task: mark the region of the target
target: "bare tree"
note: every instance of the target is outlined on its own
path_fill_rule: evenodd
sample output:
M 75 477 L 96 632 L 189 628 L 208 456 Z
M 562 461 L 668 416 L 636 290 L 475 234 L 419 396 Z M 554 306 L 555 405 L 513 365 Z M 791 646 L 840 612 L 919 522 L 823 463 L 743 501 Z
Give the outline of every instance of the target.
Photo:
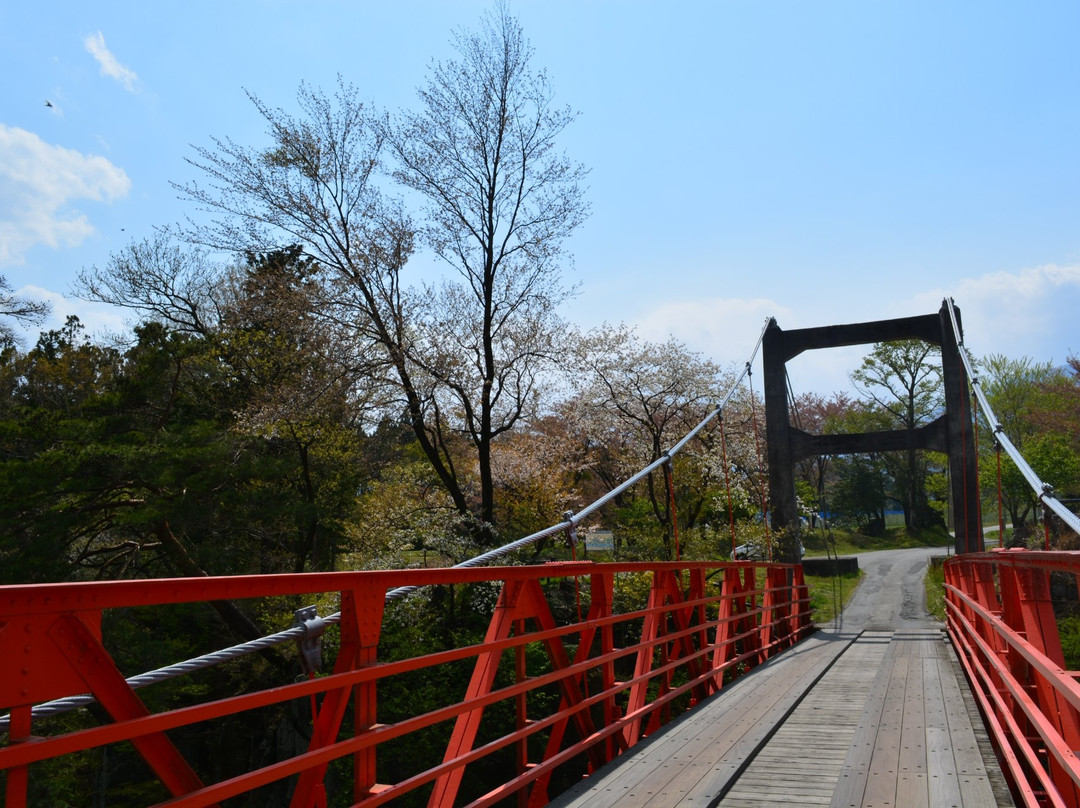
M 221 297 L 224 268 L 212 262 L 205 251 L 192 249 L 177 243 L 170 231 L 161 229 L 153 237 L 132 243 L 113 255 L 106 266 L 80 270 L 74 285 L 75 294 L 84 299 L 102 302 L 133 310 L 152 320 L 159 321 L 176 331 L 205 335 L 218 326 L 221 316 Z
M 50 310 L 49 305 L 45 302 L 26 299 L 10 294 L 12 289 L 5 276 L 0 275 L 0 318 L 9 318 L 31 324 L 40 324 L 48 314 Z M 0 344 L 7 342 L 11 343 L 15 342 L 15 332 L 4 319 L 0 319 Z
M 441 393 L 441 440 L 454 431 L 464 436 L 475 450 L 480 486 L 480 519 L 489 525 L 493 520 L 495 483 L 492 470 L 492 443 L 527 414 L 536 392 L 539 375 L 554 355 L 556 338 L 563 329 L 553 310 L 569 294 L 560 277 L 565 241 L 588 214 L 581 184 L 586 172 L 556 149 L 557 137 L 576 116 L 568 109 L 554 106 L 552 89 L 545 73 L 530 68 L 531 51 L 519 24 L 502 4 L 484 19 L 480 32 L 461 32 L 454 38 L 457 58 L 433 65 L 427 85 L 419 93 L 421 111 L 399 115 L 386 126 L 387 143 L 397 163 L 395 177 L 427 202 L 421 232 L 427 244 L 459 273 L 460 280 L 429 291 L 428 326 L 448 338 L 439 348 L 431 338 L 419 359 Z
M 386 201 L 375 180 L 384 138 L 352 86 L 340 79 L 333 97 L 303 84 L 298 93 L 299 117 L 267 106 L 251 93 L 249 97 L 269 126 L 270 147 L 248 148 L 227 139 L 214 139 L 214 148 L 196 148 L 197 158 L 188 161 L 210 178 L 208 184 L 191 183 L 177 188 L 183 195 L 216 217 L 209 225 L 188 227 L 187 237 L 217 249 L 269 252 L 296 244 L 327 273 L 328 294 L 319 313 L 381 351 L 382 366 L 368 369 L 394 387 L 422 449 L 460 513 L 468 513 L 468 503 L 450 455 L 431 436 L 432 391 L 423 370 L 411 360 L 414 335 L 412 296 L 402 287 L 400 274 L 413 250 L 413 228 L 399 207 Z
M 246 148 L 224 138 L 190 160 L 209 180 L 179 187 L 183 194 L 214 216 L 212 224 L 188 229 L 190 238 L 216 249 L 268 252 L 296 243 L 327 272 L 330 294 L 320 312 L 381 350 L 383 379 L 392 384 L 424 454 L 461 515 L 472 519 L 481 538 L 491 538 L 495 516 L 492 443 L 534 409 L 545 369 L 550 368 L 563 327 L 553 310 L 567 295 L 559 276 L 564 240 L 583 219 L 586 207 L 578 184 L 585 171 L 555 152 L 554 140 L 574 115 L 553 108 L 547 78 L 529 71 L 529 52 L 517 23 L 501 8 L 479 35 L 463 34 L 456 39 L 460 60 L 436 67 L 427 89 L 420 93 L 423 112 L 377 123 L 358 100 L 355 89 L 341 81 L 333 98 L 302 85 L 297 99 L 302 114 L 294 116 L 249 97 L 269 125 L 270 147 Z M 426 242 L 459 271 L 460 279 L 417 290 L 402 285 L 401 273 L 414 248 L 414 227 L 399 205 L 386 200 L 377 183 L 381 153 L 387 144 L 397 161 L 396 178 L 429 201 L 423 232 Z

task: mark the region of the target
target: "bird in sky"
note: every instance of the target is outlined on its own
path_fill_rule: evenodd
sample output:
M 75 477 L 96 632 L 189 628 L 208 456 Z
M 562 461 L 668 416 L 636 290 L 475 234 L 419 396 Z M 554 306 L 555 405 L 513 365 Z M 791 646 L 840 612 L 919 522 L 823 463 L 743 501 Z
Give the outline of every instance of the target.
M 45 106 L 49 108 L 53 108 L 53 104 L 48 100 L 45 101 Z

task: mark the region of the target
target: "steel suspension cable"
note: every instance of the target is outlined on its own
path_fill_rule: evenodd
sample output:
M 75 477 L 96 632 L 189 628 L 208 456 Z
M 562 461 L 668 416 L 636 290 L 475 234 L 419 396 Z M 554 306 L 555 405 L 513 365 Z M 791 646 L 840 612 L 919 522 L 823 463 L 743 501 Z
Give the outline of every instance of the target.
M 1055 513 L 1069 527 L 1080 535 L 1080 517 L 1068 510 L 1053 494 L 1053 487 L 1041 480 L 1005 433 L 1002 425 L 995 415 L 983 390 L 973 362 L 964 344 L 957 319 L 953 300 L 948 297 L 945 301 L 961 360 L 970 379 L 977 400 L 982 407 L 984 416 L 993 430 L 996 439 L 1017 467 L 1040 502 Z
M 1003 508 L 1002 475 L 1001 456 L 1002 448 L 1000 442 L 995 440 L 995 450 L 997 465 L 997 497 L 999 524 L 999 547 L 1005 547 L 1005 522 Z
M 758 483 L 759 493 L 762 509 L 762 522 L 765 530 L 768 560 L 772 562 L 772 549 L 771 532 L 769 522 L 769 503 L 767 497 L 764 480 L 764 468 L 765 464 L 762 457 L 760 441 L 760 434 L 756 412 L 755 397 L 752 384 L 752 373 L 748 362 L 747 369 L 747 377 L 750 394 L 752 417 L 754 429 L 756 451 L 759 468 Z
M 722 460 L 724 468 L 725 486 L 727 498 L 729 522 L 731 542 L 731 556 L 733 560 L 736 552 L 736 537 L 732 495 L 730 481 L 730 470 L 727 457 L 725 432 L 723 415 L 720 419 L 721 445 L 722 451 Z

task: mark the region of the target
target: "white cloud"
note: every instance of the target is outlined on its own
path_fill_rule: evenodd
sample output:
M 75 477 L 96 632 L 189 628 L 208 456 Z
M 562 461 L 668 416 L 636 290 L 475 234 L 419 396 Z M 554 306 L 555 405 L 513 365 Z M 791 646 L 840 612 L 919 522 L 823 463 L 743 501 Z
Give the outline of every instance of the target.
M 673 337 L 712 360 L 721 363 L 733 362 L 742 365 L 748 359 L 768 317 L 776 317 L 780 322 L 791 317 L 791 311 L 771 300 L 760 298 L 747 299 L 733 298 L 705 298 L 697 300 L 663 303 L 636 322 L 637 331 L 645 339 L 657 342 Z
M 966 347 L 978 357 L 997 352 L 1012 357 L 1028 356 L 1041 361 L 1052 360 L 1061 361 L 1080 350 L 1080 265 L 1061 266 L 1049 264 L 1013 272 L 1000 271 L 975 278 L 961 279 L 952 289 L 937 289 L 914 297 L 912 303 L 927 311 L 936 311 L 944 297 L 952 297 L 962 314 Z
M 115 79 L 119 82 L 130 92 L 135 92 L 138 78 L 135 72 L 129 68 L 121 64 L 106 46 L 103 34 L 99 31 L 89 35 L 84 40 L 85 49 L 99 62 L 102 75 Z
M 85 214 L 69 206 L 73 200 L 112 201 L 127 195 L 132 184 L 125 172 L 104 158 L 49 144 L 32 132 L 0 124 L 0 267 L 22 263 L 26 251 L 40 243 L 56 248 L 76 246 L 95 231 Z
M 957 281 L 951 288 L 939 288 L 912 296 L 894 295 L 879 310 L 861 311 L 862 316 L 851 317 L 848 309 L 812 304 L 792 308 L 767 298 L 707 298 L 658 304 L 635 322 L 639 335 L 657 342 L 673 337 L 712 360 L 742 367 L 769 316 L 775 317 L 781 327 L 789 330 L 842 323 L 937 313 L 945 297 L 952 297 L 962 313 L 966 345 L 977 358 L 996 352 L 1013 357 L 1029 356 L 1039 361 L 1063 362 L 1068 356 L 1080 354 L 1080 265 L 1050 265 L 1009 272 L 998 272 Z M 812 391 L 825 395 L 854 389 L 849 378 L 871 347 L 861 345 L 805 352 L 786 363 L 794 394 Z M 754 371 L 760 373 L 760 353 Z

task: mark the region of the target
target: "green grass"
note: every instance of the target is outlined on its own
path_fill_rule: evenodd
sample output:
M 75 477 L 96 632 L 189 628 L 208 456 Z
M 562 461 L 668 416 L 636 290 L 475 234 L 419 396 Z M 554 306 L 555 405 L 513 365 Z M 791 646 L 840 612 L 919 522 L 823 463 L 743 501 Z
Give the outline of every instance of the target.
M 822 625 L 835 619 L 837 605 L 843 608 L 849 601 L 862 577 L 863 573 L 861 571 L 837 576 L 804 576 L 809 590 L 812 620 L 815 624 Z
M 930 614 L 939 620 L 945 621 L 944 584 L 944 571 L 940 565 L 929 565 L 924 581 L 927 609 Z
M 849 555 L 878 550 L 944 546 L 952 544 L 954 540 L 944 528 L 930 528 L 918 531 L 910 531 L 902 527 L 887 528 L 883 536 L 873 537 L 838 529 L 832 530 L 832 540 L 828 543 L 829 550 L 839 555 Z M 820 531 L 804 534 L 803 541 L 807 557 L 826 556 L 826 539 Z

